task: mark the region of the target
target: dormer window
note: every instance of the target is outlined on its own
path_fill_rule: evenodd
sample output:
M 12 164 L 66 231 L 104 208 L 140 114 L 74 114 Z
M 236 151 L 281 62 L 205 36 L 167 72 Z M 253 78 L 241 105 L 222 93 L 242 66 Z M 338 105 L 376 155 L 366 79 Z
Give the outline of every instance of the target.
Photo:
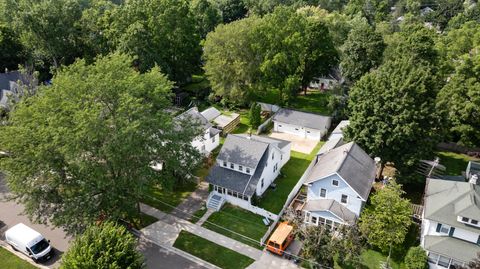
M 234 169 L 234 164 L 232 162 L 230 165 L 231 170 L 232 169 Z
M 474 219 L 470 220 L 471 224 L 476 225 L 478 225 L 478 221 L 476 220 L 472 220 Z
M 462 222 L 469 222 L 469 218 L 463 217 L 462 218 Z
M 223 161 L 223 166 L 226 167 L 227 167 L 227 162 L 225 161 Z
M 239 165 L 239 169 L 238 167 L 239 171 L 243 171 L 243 166 Z
M 246 169 L 246 173 L 250 173 L 250 168 L 247 167 Z
M 468 225 L 472 225 L 475 226 L 480 227 L 479 222 L 478 220 L 472 219 L 471 219 L 467 217 L 458 216 L 457 218 L 457 222 L 458 221 L 462 223 L 464 223 Z

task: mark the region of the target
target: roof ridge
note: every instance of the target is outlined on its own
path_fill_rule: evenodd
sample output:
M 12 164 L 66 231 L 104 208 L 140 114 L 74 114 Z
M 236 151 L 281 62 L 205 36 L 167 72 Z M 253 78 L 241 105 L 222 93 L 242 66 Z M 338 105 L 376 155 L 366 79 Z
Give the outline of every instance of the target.
M 345 143 L 345 148 L 347 148 L 343 150 L 344 155 L 343 153 L 341 160 L 340 158 L 340 163 L 335 171 L 340 171 L 343 166 L 345 162 L 345 161 L 350 154 L 350 153 L 352 149 L 355 144 L 354 142 L 350 142 L 346 144 Z M 349 145 L 348 147 L 346 146 Z M 340 146 L 339 148 L 341 148 Z

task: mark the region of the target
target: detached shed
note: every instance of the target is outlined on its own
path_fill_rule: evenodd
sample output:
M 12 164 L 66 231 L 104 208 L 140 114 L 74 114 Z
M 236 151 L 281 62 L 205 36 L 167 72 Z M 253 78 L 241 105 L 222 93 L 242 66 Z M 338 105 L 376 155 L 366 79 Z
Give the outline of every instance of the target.
M 223 114 L 217 117 L 213 120 L 214 124 L 217 128 L 221 130 L 224 135 L 233 131 L 240 122 L 240 115 L 236 113 L 232 113 L 229 115 L 223 115 Z

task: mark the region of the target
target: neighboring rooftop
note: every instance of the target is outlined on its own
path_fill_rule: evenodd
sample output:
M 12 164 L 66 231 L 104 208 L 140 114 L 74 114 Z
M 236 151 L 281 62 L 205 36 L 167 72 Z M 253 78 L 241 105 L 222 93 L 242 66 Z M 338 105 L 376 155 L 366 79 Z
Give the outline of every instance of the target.
M 331 117 L 310 113 L 287 109 L 282 108 L 274 115 L 273 120 L 276 121 L 309 128 L 313 129 L 322 130 L 327 129 L 331 120 Z
M 263 136 L 252 135 L 244 134 L 236 134 L 236 136 L 242 137 L 256 141 L 262 142 L 270 144 L 274 144 L 278 146 L 281 149 L 290 144 L 291 144 L 291 142 L 285 140 L 274 138 Z
M 177 120 L 194 120 L 196 121 L 202 126 L 206 129 L 207 129 L 213 126 L 212 125 L 201 113 L 200 114 L 197 107 L 193 107 L 188 110 L 184 112 L 176 117 Z
M 224 129 L 225 127 L 233 122 L 238 119 L 239 120 L 240 115 L 236 113 L 232 113 L 229 115 L 223 115 L 225 114 L 220 115 L 213 120 L 213 121 L 217 127 L 218 126 L 220 129 Z
M 375 177 L 376 167 L 374 160 L 359 146 L 353 142 L 351 142 L 333 149 L 324 154 L 317 157 L 318 159 L 311 171 L 304 184 L 306 184 L 320 180 L 332 174 L 337 173 L 356 191 L 363 200 L 367 200 Z
M 210 107 L 200 113 L 207 119 L 207 120 L 211 122 L 212 121 L 216 118 L 221 115 L 221 112 L 217 109 L 214 107 Z
M 339 134 L 343 135 L 343 129 L 349 125 L 350 123 L 350 121 L 348 120 L 342 120 L 335 128 L 332 132 L 332 136 L 334 134 Z
M 480 246 L 455 238 L 447 236 L 433 236 L 427 235 L 425 237 L 424 248 L 432 252 L 448 257 L 453 257 L 462 261 L 463 262 L 467 263 L 476 257 L 478 252 L 480 252 Z
M 424 213 L 424 218 L 432 220 L 452 226 L 458 227 L 470 231 L 477 233 L 479 232 L 479 228 L 456 221 L 458 216 L 466 217 L 477 220 L 480 220 L 480 186 L 466 182 L 451 181 L 449 180 L 428 178 L 425 194 Z
M 339 203 L 333 199 L 319 199 L 315 200 L 308 200 L 302 210 L 314 212 L 317 211 L 328 211 L 344 221 L 345 222 L 352 223 L 356 220 L 356 215 L 344 206 Z

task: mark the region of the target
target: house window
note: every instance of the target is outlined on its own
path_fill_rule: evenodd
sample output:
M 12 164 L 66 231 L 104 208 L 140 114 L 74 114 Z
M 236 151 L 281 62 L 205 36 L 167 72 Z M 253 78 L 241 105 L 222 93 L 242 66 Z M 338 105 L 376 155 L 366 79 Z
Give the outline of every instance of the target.
M 206 148 L 204 144 L 203 146 L 202 144 L 201 151 L 205 151 Z
M 294 129 L 297 131 L 300 129 L 296 128 Z
M 310 131 L 307 131 L 307 133 L 310 133 Z
M 450 258 L 442 256 L 440 256 L 438 261 L 438 265 L 448 268 L 448 267 L 450 263 Z
M 250 168 L 247 167 L 246 170 L 247 173 L 250 173 Z
M 469 222 L 469 218 L 463 217 L 462 216 L 462 221 L 465 222 Z
M 274 153 L 272 153 L 272 161 L 274 158 Z
M 232 162 L 230 165 L 231 170 L 232 169 L 234 169 L 234 164 Z
M 225 161 L 223 161 L 223 166 L 226 167 L 227 167 L 227 162 Z
M 306 217 L 305 222 L 308 223 L 310 222 L 310 219 L 311 213 L 307 211 L 305 217 Z
M 261 182 L 261 188 L 265 187 L 264 186 L 264 180 L 262 177 Z
M 239 165 L 239 171 L 243 171 L 243 166 Z
M 436 228 L 436 232 L 449 235 L 449 233 L 453 233 L 454 232 L 450 230 L 454 229 L 450 227 L 450 226 L 438 223 Z
M 215 141 L 215 136 L 213 136 L 212 139 L 212 143 L 216 142 Z
M 233 192 L 230 190 L 229 189 L 227 193 L 229 194 L 227 195 L 233 196 Z
M 440 256 L 434 253 L 430 252 L 428 256 L 428 261 L 432 263 L 437 264 L 437 262 L 439 257 Z
M 311 218 L 311 223 L 316 224 L 314 225 L 318 225 L 317 222 L 317 217 L 313 216 Z
M 338 180 L 332 180 L 332 185 L 335 186 L 339 186 L 339 184 Z
M 342 193 L 341 199 L 341 203 L 342 203 L 346 204 L 348 201 L 348 196 L 343 194 Z
M 320 197 L 321 197 L 325 198 L 326 196 L 326 191 L 327 193 L 326 189 L 322 188 L 320 190 Z
M 325 223 L 326 219 L 321 217 L 319 217 L 318 225 L 323 225 L 321 226 L 325 225 Z
M 474 225 L 478 225 L 478 221 L 473 219 L 472 220 L 471 218 L 470 223 Z
M 283 155 L 281 155 L 280 159 L 283 160 Z
M 282 127 L 283 126 L 279 124 L 278 127 Z

